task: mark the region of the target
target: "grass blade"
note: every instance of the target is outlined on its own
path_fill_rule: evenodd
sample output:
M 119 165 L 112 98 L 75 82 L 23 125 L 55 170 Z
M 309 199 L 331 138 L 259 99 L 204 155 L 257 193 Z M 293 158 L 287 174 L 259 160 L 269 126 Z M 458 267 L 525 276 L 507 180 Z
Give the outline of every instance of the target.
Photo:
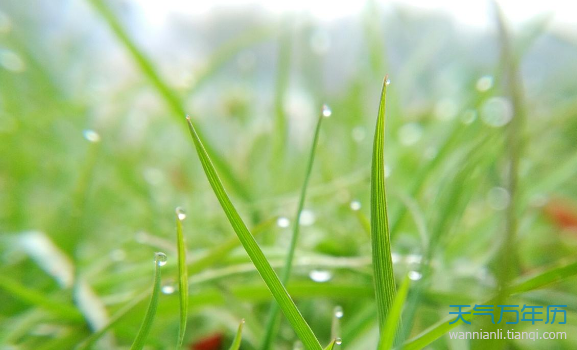
M 83 315 L 74 307 L 59 301 L 53 300 L 44 293 L 25 286 L 7 276 L 3 276 L 0 280 L 0 290 L 4 291 L 14 298 L 19 300 L 24 303 L 36 306 L 45 310 L 62 319 L 79 322 L 83 322 Z
M 149 305 L 138 333 L 130 349 L 133 350 L 141 350 L 144 346 L 147 337 L 152 325 L 155 316 L 158 303 L 161 280 L 161 266 L 165 264 L 166 260 L 166 255 L 163 253 L 155 253 L 155 271 L 154 276 L 153 289 Z
M 182 222 L 186 216 L 179 207 L 176 210 L 176 225 L 177 243 L 178 259 L 179 281 L 180 316 L 179 332 L 176 349 L 181 349 L 186 329 L 188 306 L 188 276 L 186 260 L 186 247 L 183 235 Z
M 374 138 L 371 177 L 371 231 L 372 257 L 375 289 L 379 327 L 379 333 L 382 335 L 385 330 L 386 320 L 396 292 L 393 271 L 392 260 L 390 246 L 390 236 L 388 224 L 388 218 L 385 185 L 384 160 L 385 118 L 386 94 L 386 90 L 389 80 L 385 77 L 382 92 Z
M 207 178 L 229 221 L 247 253 L 253 262 L 256 268 L 280 306 L 288 320 L 305 347 L 310 350 L 320 350 L 322 348 L 311 329 L 300 313 L 284 286 L 266 258 L 255 240 L 230 200 L 202 143 L 189 117 L 187 117 L 188 126 L 201 162 Z
M 231 346 L 229 349 L 230 350 L 237 350 L 240 348 L 242 337 L 242 332 L 245 321 L 246 320 L 242 319 L 239 325 L 238 330 Z
M 307 190 L 316 152 L 322 121 L 326 117 L 330 116 L 330 110 L 324 105 L 317 122 L 311 149 L 306 170 L 304 181 L 302 186 L 296 213 L 294 223 L 289 249 L 286 257 L 285 264 L 281 277 L 282 283 L 286 285 L 289 279 L 291 273 L 300 227 L 300 217 L 303 210 Z M 270 348 L 277 332 L 279 323 L 278 317 L 279 311 L 278 303 L 272 303 L 270 309 L 264 338 L 260 350 L 266 350 Z
M 410 283 L 410 279 L 406 276 L 395 298 L 386 321 L 385 329 L 380 335 L 379 345 L 378 350 L 388 350 L 392 348 L 396 335 L 401 333 L 397 331 L 401 321 L 401 316 L 403 307 L 407 296 Z

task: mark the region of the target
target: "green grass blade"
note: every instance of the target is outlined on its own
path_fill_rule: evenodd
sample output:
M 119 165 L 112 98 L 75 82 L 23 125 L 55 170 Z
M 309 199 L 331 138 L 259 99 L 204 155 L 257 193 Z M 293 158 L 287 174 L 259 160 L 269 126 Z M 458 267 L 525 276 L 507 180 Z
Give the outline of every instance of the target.
M 188 126 L 205 173 L 209 182 L 227 217 L 244 248 L 253 262 L 256 268 L 280 306 L 292 327 L 307 349 L 312 350 L 320 350 L 322 348 L 311 329 L 300 313 L 284 286 L 266 258 L 255 240 L 230 200 L 202 143 L 189 117 L 187 117 Z
M 315 156 L 321 128 L 322 122 L 325 117 L 330 115 L 330 110 L 324 105 L 319 117 L 316 126 L 303 184 L 301 190 L 293 227 L 290 245 L 287 254 L 284 268 L 281 275 L 281 282 L 286 285 L 290 276 L 300 229 L 300 217 L 304 207 L 308 185 L 312 171 Z M 277 332 L 279 323 L 278 319 L 279 309 L 277 302 L 271 305 L 263 341 L 260 350 L 266 350 L 270 348 Z
M 375 289 L 380 335 L 385 331 L 386 319 L 388 315 L 396 293 L 390 246 L 390 236 L 388 224 L 388 218 L 385 187 L 384 158 L 385 118 L 386 94 L 386 89 L 389 81 L 386 76 L 383 86 L 374 139 L 371 178 L 371 231 L 372 257 Z
M 335 339 L 333 340 L 327 345 L 328 346 L 323 349 L 325 350 L 333 350 L 337 340 Z
M 182 222 L 186 216 L 178 207 L 176 210 L 176 225 L 177 243 L 178 259 L 179 281 L 180 316 L 179 331 L 176 349 L 181 349 L 186 329 L 188 306 L 188 276 L 186 260 L 186 247 L 183 235 Z
M 384 331 L 380 335 L 378 350 L 388 350 L 392 348 L 396 335 L 401 333 L 397 331 L 401 321 L 401 316 L 403 307 L 409 290 L 410 280 L 407 275 L 404 280 L 395 298 L 386 321 Z
M 242 334 L 243 328 L 245 321 L 246 320 L 242 319 L 239 325 L 236 335 L 230 348 L 228 349 L 231 350 L 238 350 L 240 347 L 242 338 Z
M 138 333 L 130 349 L 133 350 L 141 350 L 144 346 L 145 342 L 154 320 L 158 303 L 161 280 L 161 266 L 166 262 L 166 256 L 162 253 L 155 253 L 155 271 L 154 276 L 153 289 L 149 305 Z
M 74 307 L 59 301 L 53 300 L 44 293 L 27 287 L 14 280 L 7 276 L 3 276 L 0 280 L 0 290 L 7 292 L 10 296 L 27 304 L 34 305 L 62 319 L 79 322 L 83 322 L 83 315 Z

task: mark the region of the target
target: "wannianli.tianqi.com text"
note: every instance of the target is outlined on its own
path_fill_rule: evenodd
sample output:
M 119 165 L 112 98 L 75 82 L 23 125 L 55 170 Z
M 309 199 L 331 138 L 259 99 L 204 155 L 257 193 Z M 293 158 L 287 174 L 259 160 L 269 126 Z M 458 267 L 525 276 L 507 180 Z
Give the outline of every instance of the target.
M 514 339 L 526 339 L 535 341 L 544 339 L 546 340 L 567 339 L 566 332 L 541 332 L 537 329 L 529 332 L 525 331 L 522 332 L 511 330 L 504 331 L 500 329 L 490 332 L 481 330 L 480 331 L 466 332 L 465 331 L 449 332 L 450 339 L 501 339 L 505 340 Z

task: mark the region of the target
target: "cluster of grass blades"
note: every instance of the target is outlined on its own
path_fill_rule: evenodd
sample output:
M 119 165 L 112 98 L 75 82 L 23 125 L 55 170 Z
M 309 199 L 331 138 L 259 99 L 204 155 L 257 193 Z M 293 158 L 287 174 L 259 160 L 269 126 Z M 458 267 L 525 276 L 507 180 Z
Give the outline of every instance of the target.
M 239 240 L 277 303 L 271 305 L 261 348 L 263 350 L 272 349 L 280 319 L 278 314 L 279 310 L 283 312 L 302 344 L 308 350 L 323 350 L 332 349 L 341 344 L 339 316 L 334 316 L 331 331 L 331 342 L 324 348 L 302 315 L 285 287 L 289 280 L 299 233 L 299 220 L 304 206 L 308 185 L 312 170 L 322 122 L 331 112 L 327 106 L 323 106 L 316 127 L 297 208 L 291 241 L 281 277 L 276 274 L 254 237 L 271 223 L 274 218 L 254 228 L 252 234 L 232 203 L 190 118 L 186 119 L 196 150 L 207 178 L 238 239 L 228 241 L 192 263 L 187 262 L 183 223 L 186 215 L 182 209 L 176 208 L 176 238 L 180 315 L 176 349 L 182 349 L 185 334 L 189 307 L 188 280 L 189 272 L 197 272 L 234 248 Z M 385 78 L 381 95 L 373 143 L 371 178 L 371 208 L 370 231 L 374 288 L 379 334 L 377 350 L 387 350 L 396 347 L 406 349 L 422 349 L 451 330 L 456 324 L 449 324 L 450 318 L 445 318 L 413 338 L 404 342 L 404 337 L 408 330 L 402 330 L 401 316 L 406 303 L 411 279 L 405 277 L 397 293 L 393 270 L 385 185 L 384 156 L 386 92 L 389 79 Z M 100 337 L 137 304 L 150 295 L 150 301 L 139 331 L 130 350 L 139 350 L 143 348 L 152 327 L 159 301 L 161 281 L 161 267 L 166 264 L 166 254 L 156 252 L 152 293 L 147 292 L 136 298 L 111 318 L 109 324 L 96 332 L 76 348 L 80 350 L 90 349 Z M 534 276 L 511 284 L 500 295 L 511 296 L 537 289 L 577 274 L 577 262 L 573 261 L 552 268 Z M 235 350 L 240 349 L 244 324 L 244 318 L 240 323 L 230 349 Z M 6 282 L 2 285 L 6 289 L 22 289 Z M 484 302 L 491 305 L 496 297 Z M 31 296 L 27 299 L 35 300 L 40 297 Z M 467 316 L 469 321 L 474 316 Z
M 298 237 L 299 227 L 299 220 L 303 207 L 323 117 L 329 117 L 332 111 L 324 105 L 316 126 L 311 152 L 297 210 L 294 229 L 281 280 L 277 275 L 231 201 L 189 116 L 187 121 L 193 141 L 206 176 L 231 225 L 259 273 L 305 348 L 309 350 L 318 350 L 323 349 L 319 341 L 304 318 L 299 311 L 284 285 L 288 281 Z M 384 167 L 385 102 L 386 90 L 389 80 L 387 76 L 384 81 L 375 132 L 371 179 L 371 235 L 373 255 L 373 267 L 381 344 L 378 349 L 385 349 L 394 337 L 385 333 L 392 328 L 396 334 L 398 319 L 387 325 L 387 316 L 393 306 L 394 297 L 396 293 L 391 255 L 386 201 Z M 269 316 L 263 349 L 269 349 L 275 333 L 278 309 L 273 305 Z M 334 338 L 325 349 L 331 349 L 342 341 Z M 398 301 L 396 307 L 396 314 L 400 315 L 402 301 Z

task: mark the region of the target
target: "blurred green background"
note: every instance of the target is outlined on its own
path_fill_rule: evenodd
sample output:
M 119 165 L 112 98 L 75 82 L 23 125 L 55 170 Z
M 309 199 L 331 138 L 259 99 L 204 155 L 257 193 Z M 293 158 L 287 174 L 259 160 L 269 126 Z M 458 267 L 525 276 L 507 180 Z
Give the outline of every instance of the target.
M 247 319 L 242 349 L 256 349 L 260 344 L 271 296 L 236 239 L 200 167 L 184 119 L 187 113 L 197 123 L 230 195 L 247 223 L 259 233 L 257 239 L 274 267 L 281 267 L 290 241 L 291 227 L 317 117 L 325 102 L 333 113 L 322 128 L 289 291 L 320 340 L 329 342 L 334 307 L 342 306 L 341 349 L 373 349 L 377 339 L 367 226 L 371 148 L 381 85 L 386 73 L 391 78 L 387 103 L 386 169 L 394 267 L 398 277 L 408 274 L 420 291 L 407 301 L 407 339 L 448 315 L 450 304 L 473 304 L 489 299 L 501 282 L 520 278 L 563 261 L 576 261 L 577 238 L 577 23 L 558 22 L 554 8 L 519 19 L 506 10 L 500 25 L 493 5 L 464 19 L 456 11 L 371 2 L 356 5 L 358 11 L 332 16 L 303 8 L 274 12 L 262 4 L 201 5 L 207 10 L 193 12 L 196 3 L 116 1 L 0 1 L 0 349 L 72 349 L 132 301 L 142 299 L 113 327 L 95 348 L 128 349 L 142 321 L 152 277 L 154 251 L 164 251 L 169 259 L 163 275 L 163 293 L 147 349 L 172 348 L 178 329 L 178 307 L 174 211 L 178 205 L 186 209 L 185 233 L 189 250 L 191 282 L 187 348 L 195 349 L 209 337 L 222 340 L 222 346 L 203 349 L 226 349 L 241 318 Z M 567 304 L 567 325 L 515 325 L 516 330 L 566 331 L 569 339 L 561 341 L 517 341 L 494 343 L 491 348 L 528 349 L 575 349 L 577 345 L 577 285 L 574 277 L 512 299 L 512 303 L 534 305 Z M 450 340 L 446 335 L 429 346 L 433 349 L 484 349 L 487 343 Z M 284 320 L 274 349 L 292 349 L 297 337 Z M 228 242 L 234 250 L 221 254 L 213 253 Z M 463 23 L 477 16 L 478 24 Z

